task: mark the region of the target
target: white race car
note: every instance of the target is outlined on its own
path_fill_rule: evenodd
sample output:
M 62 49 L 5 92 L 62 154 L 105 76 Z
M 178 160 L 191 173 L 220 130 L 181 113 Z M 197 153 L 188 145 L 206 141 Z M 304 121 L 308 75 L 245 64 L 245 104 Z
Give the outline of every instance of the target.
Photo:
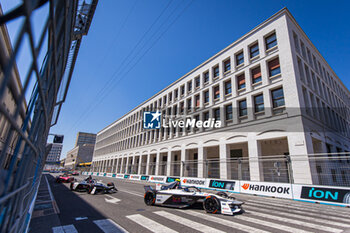
M 203 203 L 203 207 L 207 213 L 221 213 L 227 215 L 232 215 L 238 213 L 242 211 L 242 207 L 241 207 L 244 202 L 238 201 L 233 197 L 229 196 L 226 192 L 211 193 L 203 192 L 198 188 L 194 186 L 186 187 L 181 187 L 180 181 L 176 181 L 166 185 L 161 186 L 160 190 L 155 190 L 150 186 L 144 186 L 145 190 L 144 201 L 146 205 L 157 205 L 171 207 L 184 208 L 189 207 L 197 203 Z

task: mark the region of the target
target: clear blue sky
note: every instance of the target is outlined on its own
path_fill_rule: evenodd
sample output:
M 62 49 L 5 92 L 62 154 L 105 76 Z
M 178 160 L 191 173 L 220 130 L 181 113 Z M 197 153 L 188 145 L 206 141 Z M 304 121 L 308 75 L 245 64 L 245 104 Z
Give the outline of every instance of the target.
M 62 157 L 66 157 L 66 152 L 73 148 L 77 131 L 96 133 L 210 57 L 236 40 L 285 6 L 289 9 L 302 28 L 346 86 L 350 88 L 350 72 L 348 67 L 350 63 L 350 31 L 348 14 L 350 10 L 350 1 L 305 1 L 293 0 L 289 1 L 273 0 L 238 1 L 220 0 L 184 0 L 117 0 L 100 0 L 88 35 L 83 39 L 66 103 L 64 105 L 57 125 L 51 129 L 52 133 L 65 135 Z M 10 2 L 15 0 L 5 0 L 2 7 L 11 6 Z M 144 38 L 132 54 L 127 57 L 141 39 Z M 160 17 L 150 30 L 148 30 L 158 17 Z

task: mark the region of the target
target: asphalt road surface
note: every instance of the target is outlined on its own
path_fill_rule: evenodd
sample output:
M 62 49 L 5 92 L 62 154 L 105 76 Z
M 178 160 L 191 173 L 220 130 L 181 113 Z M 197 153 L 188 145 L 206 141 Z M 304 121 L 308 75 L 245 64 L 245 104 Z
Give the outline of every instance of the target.
M 91 195 L 84 192 L 73 192 L 69 190 L 69 184 L 56 184 L 52 175 L 46 175 L 58 208 L 58 217 L 62 226 L 51 227 L 53 233 L 66 232 L 73 233 L 84 232 L 165 232 L 169 233 L 176 232 L 283 232 L 350 232 L 350 208 L 300 202 L 296 201 L 240 194 L 233 194 L 237 199 L 246 202 L 243 206 L 245 212 L 239 215 L 229 216 L 218 214 L 207 214 L 201 207 L 180 210 L 179 209 L 145 205 L 143 199 L 144 191 L 143 187 L 145 183 L 134 181 L 103 177 L 95 177 L 104 182 L 114 182 L 119 191 L 113 194 L 107 194 Z M 76 179 L 86 178 L 81 176 Z

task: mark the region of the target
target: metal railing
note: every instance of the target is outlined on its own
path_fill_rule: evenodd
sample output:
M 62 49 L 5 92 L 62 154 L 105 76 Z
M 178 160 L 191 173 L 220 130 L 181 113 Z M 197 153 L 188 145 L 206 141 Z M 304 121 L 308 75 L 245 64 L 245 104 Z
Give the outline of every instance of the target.
M 91 0 L 89 4 L 75 0 L 50 1 L 32 0 L 22 1 L 19 6 L 3 14 L 0 8 L 0 116 L 1 124 L 0 133 L 1 137 L 0 146 L 0 232 L 23 232 L 27 231 L 43 167 L 50 148 L 46 144 L 50 127 L 56 124 L 63 102 L 65 101 L 73 70 L 81 42 L 82 36 L 87 34 L 98 0 Z M 40 35 L 34 35 L 33 14 L 40 6 L 47 10 L 47 18 L 40 21 L 41 25 L 35 25 L 35 29 L 40 28 Z M 17 37 L 12 46 L 6 27 L 9 21 L 22 19 L 21 24 L 18 28 Z M 20 67 L 24 74 L 20 79 L 16 63 L 21 48 L 25 49 L 28 57 L 28 67 Z M 30 97 L 26 101 L 26 96 L 31 93 Z

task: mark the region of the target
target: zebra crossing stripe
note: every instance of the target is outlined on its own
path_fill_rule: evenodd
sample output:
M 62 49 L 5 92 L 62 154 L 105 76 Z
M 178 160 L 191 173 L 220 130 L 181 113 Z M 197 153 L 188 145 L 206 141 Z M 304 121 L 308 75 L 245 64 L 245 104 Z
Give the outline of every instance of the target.
M 103 220 L 98 220 L 92 221 L 105 233 L 126 233 L 129 231 L 127 231 L 122 227 L 113 221 L 114 220 L 108 219 L 101 219 Z
M 291 219 L 289 219 L 273 215 L 261 213 L 253 212 L 250 214 L 257 216 L 265 218 L 279 221 L 298 225 L 306 227 L 308 227 L 316 229 L 322 229 L 322 231 L 326 231 L 334 233 L 338 233 L 343 232 L 343 230 L 335 228 L 329 227 L 302 221 Z
M 181 210 L 177 210 L 184 213 L 207 220 L 224 225 L 235 229 L 247 232 L 258 233 L 268 233 L 268 231 L 261 230 L 253 227 L 231 221 L 226 220 L 221 218 L 215 217 L 208 214 L 201 213 L 193 211 L 185 210 L 187 211 Z
M 129 219 L 153 232 L 162 233 L 177 233 L 177 231 L 175 231 L 161 224 L 160 224 L 153 220 L 143 216 L 139 214 L 135 214 L 133 215 L 125 216 Z
M 72 225 L 68 225 L 55 227 L 52 228 L 53 233 L 78 233 L 78 232 L 74 226 L 75 225 L 70 224 Z
M 324 211 L 325 208 L 319 207 L 302 206 L 298 205 L 282 203 L 268 203 L 268 205 L 279 207 L 281 207 L 284 209 L 287 207 L 292 209 L 303 210 L 305 211 L 305 207 L 306 209 L 307 207 L 308 211 L 313 211 L 319 213 L 320 211 Z M 339 216 L 341 218 L 345 215 L 350 215 L 350 211 L 347 211 L 347 213 L 344 209 L 344 212 L 337 211 L 333 211 L 333 209 L 331 213 L 328 213 L 335 216 Z M 250 200 L 245 203 L 248 205 L 251 203 L 261 204 L 266 205 L 266 202 L 262 202 L 254 200 Z M 328 207 L 327 208 L 328 210 Z
M 176 222 L 180 224 L 184 225 L 187 227 L 192 228 L 198 231 L 202 232 L 215 233 L 213 232 L 222 233 L 224 232 L 214 228 L 213 228 L 197 222 L 175 215 L 165 211 L 158 211 L 154 213 L 160 216 Z
M 277 215 L 284 216 L 290 216 L 296 218 L 300 218 L 304 220 L 306 220 L 318 222 L 331 225 L 348 228 L 350 224 L 336 222 L 340 220 L 338 217 L 326 216 L 323 217 L 328 219 L 323 219 L 318 216 L 317 215 L 312 217 L 308 216 L 305 216 L 305 211 L 289 210 L 287 211 L 289 212 L 281 212 L 280 213 L 281 209 L 274 207 L 270 207 L 270 206 L 265 210 L 270 212 L 271 209 L 277 211 L 279 211 Z M 258 204 L 250 204 L 245 206 L 245 209 L 252 209 L 259 212 L 261 209 L 266 207 L 266 206 Z M 349 220 L 345 219 L 343 221 L 350 222 Z M 308 214 L 313 215 L 308 212 L 306 213 Z M 329 220 L 333 220 L 334 221 L 329 221 Z M 286 210 L 281 210 L 284 211 Z

